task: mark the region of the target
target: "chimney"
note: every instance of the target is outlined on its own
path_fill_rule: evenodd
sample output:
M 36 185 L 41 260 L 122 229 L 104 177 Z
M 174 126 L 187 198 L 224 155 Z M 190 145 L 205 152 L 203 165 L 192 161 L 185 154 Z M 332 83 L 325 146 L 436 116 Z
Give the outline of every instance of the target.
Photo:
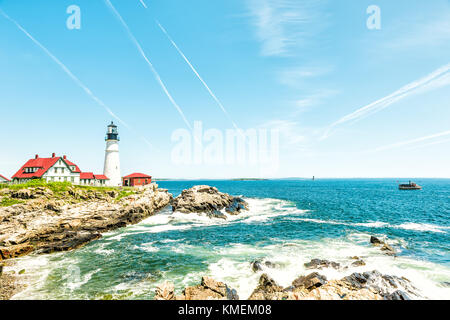
M 55 153 L 52 153 L 52 158 L 55 158 Z
M 63 158 L 65 161 L 67 159 L 66 155 L 64 155 Z
M 35 156 L 35 159 L 38 159 L 39 157 L 37 153 Z

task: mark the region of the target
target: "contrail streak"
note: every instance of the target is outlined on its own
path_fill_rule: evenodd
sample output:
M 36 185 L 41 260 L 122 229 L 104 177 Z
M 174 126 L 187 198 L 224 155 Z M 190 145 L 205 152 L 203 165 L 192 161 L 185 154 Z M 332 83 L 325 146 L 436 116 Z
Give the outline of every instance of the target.
M 416 146 L 410 147 L 412 148 L 408 148 L 405 150 L 413 150 L 427 147 L 429 146 L 441 144 L 450 142 L 450 139 L 442 139 L 444 140 L 440 140 L 433 142 L 422 145 Z
M 216 102 L 227 117 L 230 121 L 236 130 L 238 130 L 238 127 L 234 121 L 232 120 L 230 116 L 221 102 L 217 97 L 212 91 L 203 79 L 199 74 L 195 68 L 170 36 L 166 30 L 159 22 L 160 21 L 156 21 L 159 27 L 162 31 L 167 37 L 174 47 L 189 66 L 194 73 L 197 77 L 200 80 L 211 96 Z
M 412 94 L 418 93 L 422 90 L 429 90 L 445 86 L 450 84 L 450 73 L 448 73 L 450 69 L 450 64 L 447 64 L 426 76 L 403 87 L 391 94 L 357 110 L 356 111 L 345 116 L 328 126 L 320 140 L 323 140 L 327 138 L 331 135 L 331 131 L 337 126 L 351 121 L 355 122 L 384 109 L 396 102 Z
M 393 144 L 377 148 L 373 150 L 369 151 L 370 152 L 377 152 L 392 149 L 409 145 L 437 138 L 450 135 L 450 130 L 443 132 L 418 138 Z
M 144 7 L 145 8 L 147 9 L 147 6 L 143 0 L 140 0 L 140 2 Z
M 95 101 L 98 105 L 102 107 L 115 119 L 120 123 L 130 130 L 133 131 L 127 123 L 120 118 L 100 99 L 77 77 L 55 56 L 43 45 L 37 40 L 29 33 L 16 21 L 12 18 L 7 15 L 1 8 L 0 13 L 7 19 L 13 23 L 31 40 L 39 47 L 58 65 L 59 65 L 64 72 L 81 88 L 82 88 L 89 97 Z M 152 147 L 151 143 L 144 137 L 141 138 L 151 147 Z
M 127 32 L 129 37 L 137 48 L 139 52 L 144 59 L 147 63 L 154 75 L 157 81 L 172 104 L 176 109 L 181 116 L 183 120 L 188 127 L 188 128 L 192 130 L 191 126 L 187 120 L 183 112 L 179 106 L 175 101 L 170 93 L 156 70 L 153 65 L 147 57 L 137 39 L 135 38 L 127 24 L 119 13 L 109 0 L 105 0 L 105 2 L 115 15 L 121 23 Z

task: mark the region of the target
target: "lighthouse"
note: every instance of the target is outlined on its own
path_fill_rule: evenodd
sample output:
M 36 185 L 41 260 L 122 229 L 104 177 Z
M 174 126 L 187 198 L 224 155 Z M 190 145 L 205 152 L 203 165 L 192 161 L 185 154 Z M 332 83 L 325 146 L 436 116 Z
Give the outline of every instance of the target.
M 108 126 L 105 141 L 106 139 L 106 145 L 104 167 L 104 175 L 109 178 L 109 186 L 121 186 L 122 184 L 120 169 L 119 147 L 118 143 L 120 139 L 119 138 L 117 127 L 112 121 Z

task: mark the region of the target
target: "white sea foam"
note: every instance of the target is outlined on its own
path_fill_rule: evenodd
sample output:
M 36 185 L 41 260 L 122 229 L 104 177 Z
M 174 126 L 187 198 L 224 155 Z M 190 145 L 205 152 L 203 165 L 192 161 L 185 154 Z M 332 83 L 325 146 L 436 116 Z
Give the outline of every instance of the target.
M 395 228 L 407 230 L 424 231 L 440 233 L 444 233 L 447 232 L 443 230 L 449 230 L 449 227 L 439 226 L 423 223 L 404 223 L 397 226 L 392 226 Z
M 347 222 L 343 221 L 327 220 L 323 220 L 311 218 L 301 218 L 293 217 L 292 220 L 297 221 L 310 222 L 320 224 L 340 225 L 351 226 L 357 226 L 373 228 L 388 228 L 408 230 L 412 230 L 416 231 L 425 232 L 446 233 L 450 227 L 434 225 L 430 224 L 422 223 L 405 223 L 397 225 L 392 225 L 388 223 L 376 221 L 377 222 L 355 223 Z
M 318 271 L 330 280 L 340 279 L 353 273 L 377 270 L 384 274 L 408 278 L 423 297 L 433 299 L 450 299 L 450 289 L 442 287 L 438 283 L 450 280 L 450 269 L 446 267 L 432 263 L 401 257 L 391 257 L 383 254 L 379 249 L 365 246 L 346 240 L 327 239 L 322 241 L 293 241 L 262 247 L 239 245 L 224 248 L 221 253 L 221 259 L 214 263 L 210 264 L 207 274 L 218 280 L 223 281 L 237 290 L 240 297 L 244 299 L 248 298 L 256 286 L 262 272 L 266 273 L 282 286 L 289 286 L 294 279 L 301 275 L 305 275 L 317 270 L 306 270 L 304 264 L 314 258 L 326 259 L 341 263 L 342 266 L 349 266 L 344 270 L 337 270 L 329 268 Z M 255 273 L 251 270 L 250 263 L 254 258 L 264 258 L 281 266 L 277 268 L 269 268 L 263 265 L 263 271 Z M 351 256 L 358 256 L 364 259 L 367 265 L 360 267 L 351 266 Z M 370 235 L 364 235 L 365 243 L 369 240 Z

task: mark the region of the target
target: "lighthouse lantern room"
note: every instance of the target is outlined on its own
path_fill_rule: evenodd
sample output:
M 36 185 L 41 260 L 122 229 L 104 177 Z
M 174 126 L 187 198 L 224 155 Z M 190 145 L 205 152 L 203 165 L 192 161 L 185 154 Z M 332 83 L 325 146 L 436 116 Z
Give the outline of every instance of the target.
M 121 186 L 122 184 L 120 169 L 119 147 L 118 142 L 120 141 L 117 126 L 112 122 L 108 126 L 105 140 L 106 140 L 105 160 L 104 165 L 104 175 L 109 178 L 108 184 L 111 186 Z

